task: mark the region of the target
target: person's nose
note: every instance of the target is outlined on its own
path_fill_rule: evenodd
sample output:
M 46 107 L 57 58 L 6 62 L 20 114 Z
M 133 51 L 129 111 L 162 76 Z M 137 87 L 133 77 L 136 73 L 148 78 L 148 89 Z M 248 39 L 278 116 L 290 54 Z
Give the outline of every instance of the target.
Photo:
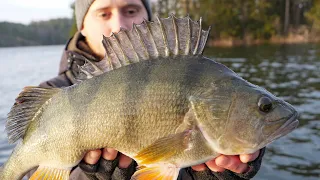
M 132 22 L 130 22 L 130 18 L 128 18 L 124 16 L 120 13 L 114 13 L 112 19 L 113 17 L 113 21 L 111 23 L 112 28 L 112 32 L 116 33 L 120 31 L 120 28 L 123 28 L 129 30 L 132 28 Z

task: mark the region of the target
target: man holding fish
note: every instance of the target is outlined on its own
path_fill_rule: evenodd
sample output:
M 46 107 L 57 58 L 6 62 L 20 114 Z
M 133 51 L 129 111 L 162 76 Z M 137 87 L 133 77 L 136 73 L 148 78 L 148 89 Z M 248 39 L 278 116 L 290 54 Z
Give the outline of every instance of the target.
M 73 76 L 76 73 L 78 65 L 83 65 L 84 61 L 80 58 L 83 56 L 92 61 L 97 62 L 104 58 L 106 52 L 102 42 L 102 35 L 108 37 L 113 32 L 119 32 L 120 28 L 131 29 L 133 23 L 139 24 L 145 19 L 151 20 L 151 12 L 150 5 L 148 0 L 76 0 L 75 5 L 75 9 L 78 32 L 74 36 L 68 43 L 62 57 L 60 65 L 59 75 L 52 79 L 41 84 L 41 87 L 63 87 L 72 85 L 76 82 Z M 203 164 L 198 165 L 183 169 L 180 172 L 179 178 L 185 179 L 250 179 L 256 174 L 260 167 L 262 157 L 264 153 L 264 149 L 254 153 L 235 156 L 221 155 Z M 83 159 L 80 163 L 79 168 L 74 169 L 71 173 L 71 179 L 129 179 L 134 172 L 137 164 L 130 158 L 111 148 L 106 148 L 87 152 Z

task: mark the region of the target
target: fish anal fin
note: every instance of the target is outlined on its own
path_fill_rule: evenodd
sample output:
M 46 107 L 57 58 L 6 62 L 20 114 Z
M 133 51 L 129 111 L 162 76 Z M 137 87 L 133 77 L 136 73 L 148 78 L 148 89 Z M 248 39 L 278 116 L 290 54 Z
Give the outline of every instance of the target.
M 160 161 L 169 159 L 173 157 L 178 154 L 182 153 L 186 148 L 187 150 L 189 146 L 190 136 L 192 130 L 186 130 L 186 131 L 161 138 L 157 140 L 153 143 L 139 152 L 134 158 L 138 163 L 139 164 L 153 164 Z
M 23 90 L 18 96 L 15 103 L 11 109 L 9 113 L 7 118 L 6 129 L 7 130 L 9 143 L 14 143 L 19 139 L 24 137 L 25 132 L 27 128 L 30 123 L 41 111 L 42 106 L 50 99 L 51 99 L 53 95 L 62 90 L 58 88 L 44 88 L 27 86 Z
M 156 164 L 149 167 L 146 167 L 144 166 L 137 171 L 135 173 L 132 177 L 133 180 L 151 180 L 155 179 L 160 180 L 176 180 L 178 176 L 180 168 L 179 168 L 172 164 Z
M 29 180 L 64 180 L 68 180 L 70 175 L 70 169 L 59 169 L 43 166 L 39 166 L 39 167 L 30 178 Z

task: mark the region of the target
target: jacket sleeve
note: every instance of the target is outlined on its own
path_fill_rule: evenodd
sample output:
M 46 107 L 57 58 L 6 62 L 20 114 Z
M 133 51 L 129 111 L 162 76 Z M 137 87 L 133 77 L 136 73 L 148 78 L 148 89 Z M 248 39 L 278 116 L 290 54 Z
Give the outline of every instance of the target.
M 260 153 L 257 159 L 253 161 L 248 163 L 249 169 L 249 171 L 241 174 L 232 172 L 233 171 L 226 170 L 223 172 L 219 173 L 213 172 L 208 169 L 204 171 L 200 171 L 198 172 L 191 169 L 193 168 L 186 168 L 181 170 L 178 179 L 181 180 L 245 180 L 253 178 L 256 175 L 260 168 L 265 151 L 265 148 L 264 148 L 260 150 Z

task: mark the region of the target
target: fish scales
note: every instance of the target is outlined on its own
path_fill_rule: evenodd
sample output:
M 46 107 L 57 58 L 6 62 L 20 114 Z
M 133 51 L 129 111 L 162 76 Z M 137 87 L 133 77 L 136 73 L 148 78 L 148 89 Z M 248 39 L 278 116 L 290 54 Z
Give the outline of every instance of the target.
M 219 154 L 233 155 L 253 153 L 276 139 L 289 133 L 298 126 L 297 113 L 291 105 L 276 97 L 265 89 L 249 83 L 225 66 L 201 55 L 202 54 L 209 32 L 202 30 L 201 21 L 195 22 L 188 17 L 179 19 L 172 16 L 166 19 L 158 18 L 156 22 L 145 22 L 140 25 L 135 25 L 131 31 L 122 30 L 117 34 L 103 40 L 107 53 L 105 59 L 96 63 L 88 61 L 80 68 L 76 78 L 79 82 L 75 85 L 61 89 L 46 89 L 35 87 L 26 87 L 18 97 L 9 114 L 6 127 L 10 143 L 21 139 L 0 173 L 0 180 L 21 179 L 25 173 L 35 167 L 40 166 L 31 178 L 68 179 L 70 170 L 77 165 L 87 151 L 107 147 L 114 148 L 137 161 L 140 167 L 132 177 L 134 179 L 176 179 L 181 168 L 203 163 L 215 157 Z
M 136 140 L 141 141 L 145 139 L 151 142 L 137 143 L 140 144 L 150 144 L 153 140 L 152 134 L 157 138 L 165 135 L 163 130 L 169 128 L 173 129 L 168 134 L 174 133 L 175 129 L 180 125 L 183 120 L 184 115 L 188 109 L 188 104 L 186 98 L 193 90 L 196 91 L 196 83 L 200 84 L 191 73 L 194 72 L 186 67 L 192 67 L 190 61 L 173 59 L 168 62 L 164 63 L 165 60 L 155 60 L 151 62 L 143 62 L 138 66 L 134 65 L 129 68 L 123 68 L 118 71 L 111 72 L 102 76 L 103 81 L 89 81 L 82 83 L 83 86 L 90 87 L 100 86 L 101 92 L 97 92 L 100 96 L 96 98 L 87 97 L 94 100 L 89 104 L 91 105 L 82 107 L 82 103 L 74 103 L 79 106 L 75 112 L 80 112 L 76 119 L 75 124 L 79 123 L 80 120 L 85 122 L 90 121 L 93 128 L 100 124 L 100 118 L 109 119 L 105 123 L 98 128 L 104 129 L 110 127 L 113 133 L 104 135 L 105 138 L 118 134 L 121 137 L 140 137 L 131 139 L 132 145 L 129 145 L 129 151 L 132 151 Z M 163 73 L 164 68 L 167 70 L 165 76 Z M 72 97 L 74 95 L 70 93 L 65 93 Z M 83 93 L 83 89 L 79 88 L 79 91 Z M 146 122 L 151 126 L 144 126 Z M 71 99 L 78 99 L 76 96 Z M 83 133 L 86 137 L 88 133 Z M 143 147 L 137 147 L 138 150 Z M 74 92 L 75 95 L 79 93 Z M 176 121 L 178 117 L 180 120 Z M 177 70 L 175 67 L 179 67 Z M 83 140 L 85 137 L 81 137 Z
M 97 146 L 102 147 L 106 146 L 111 147 L 116 147 L 124 152 L 116 143 L 124 144 L 120 141 L 112 142 L 111 140 L 120 137 L 134 137 L 138 135 L 140 137 L 131 139 L 132 144 L 129 145 L 129 151 L 134 150 L 135 140 L 148 140 L 138 144 L 148 144 L 158 138 L 166 135 L 164 129 L 172 128 L 170 134 L 174 133 L 175 129 L 180 125 L 187 110 L 188 106 L 186 99 L 181 97 L 187 97 L 191 88 L 186 87 L 187 85 L 194 88 L 195 84 L 192 83 L 194 79 L 187 71 L 192 73 L 192 69 L 182 68 L 190 63 L 184 59 L 180 60 L 173 59 L 168 63 L 164 63 L 165 60 L 153 61 L 150 63 L 155 64 L 159 61 L 159 66 L 151 66 L 149 61 L 145 67 L 151 69 L 149 75 L 142 69 L 143 65 L 120 69 L 103 75 L 97 80 L 83 82 L 77 89 L 73 88 L 68 89 L 60 96 L 56 96 L 51 99 L 51 103 L 57 105 L 48 107 L 42 116 L 41 125 L 37 132 L 32 132 L 33 136 L 37 137 L 45 132 L 51 137 L 58 138 L 66 137 L 59 132 L 69 132 L 71 128 L 75 131 L 69 134 L 74 138 L 72 142 L 79 142 L 79 144 L 90 144 L 94 147 L 86 147 L 90 149 Z M 56 140 L 48 139 L 47 145 L 53 142 L 52 146 L 46 145 L 50 148 L 56 147 L 70 149 L 68 148 L 69 143 L 55 144 Z M 106 139 L 105 144 L 94 144 L 90 143 L 91 139 Z M 63 111 L 62 122 L 60 118 L 55 118 L 56 114 Z M 176 126 L 172 126 L 173 124 L 180 115 L 180 121 L 177 121 Z M 96 92 L 92 92 L 92 88 L 87 87 L 97 87 Z M 135 129 L 145 133 L 146 134 L 136 133 Z M 173 111 L 175 107 L 180 107 L 177 112 Z M 88 94 L 85 98 L 77 95 Z M 101 124 L 101 119 L 109 119 Z M 144 126 L 147 121 L 152 126 Z M 166 75 L 163 75 L 163 69 L 166 69 Z M 138 115 L 134 119 L 130 114 Z M 144 147 L 136 147 L 137 151 Z M 172 76 L 177 73 L 181 76 Z M 111 133 L 106 135 L 105 130 Z M 141 82 L 139 83 L 126 83 L 128 82 Z M 85 126 L 86 122 L 90 122 L 90 124 Z M 173 66 L 173 70 L 167 70 Z M 159 121 L 159 115 L 161 115 L 161 121 Z M 127 123 L 133 125 L 128 127 Z M 175 95 L 180 93 L 180 97 Z M 136 112 L 138 113 L 130 113 L 130 111 Z M 114 138 L 108 138 L 113 136 L 117 136 Z M 77 131 L 82 132 L 74 134 Z M 95 96 L 99 93 L 99 97 Z M 56 128 L 52 128 L 54 124 Z M 130 103 L 133 102 L 135 106 Z

